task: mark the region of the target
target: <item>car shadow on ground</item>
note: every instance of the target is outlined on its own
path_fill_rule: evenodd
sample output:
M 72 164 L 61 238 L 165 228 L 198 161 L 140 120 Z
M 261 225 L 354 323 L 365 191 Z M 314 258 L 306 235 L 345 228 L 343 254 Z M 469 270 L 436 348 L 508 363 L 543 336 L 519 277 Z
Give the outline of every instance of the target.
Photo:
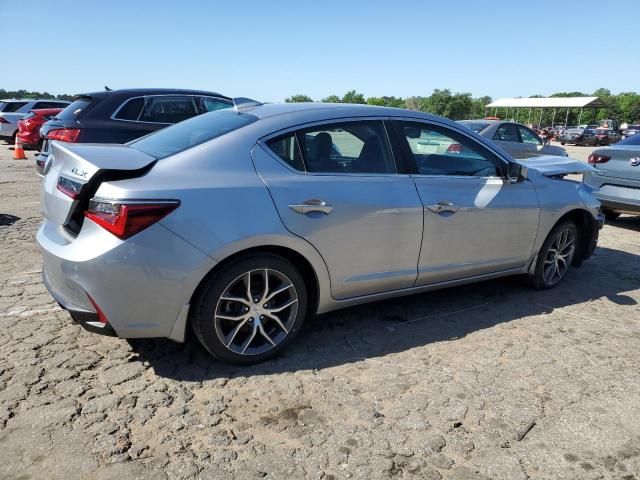
M 607 221 L 607 223 L 613 226 L 627 229 L 640 232 L 640 216 L 622 216 L 615 220 Z
M 13 215 L 0 213 L 0 226 L 9 226 L 13 224 L 21 218 Z
M 522 277 L 512 277 L 382 301 L 320 315 L 305 324 L 300 334 L 279 357 L 255 366 L 230 365 L 214 360 L 191 334 L 183 345 L 165 339 L 137 339 L 128 341 L 139 360 L 147 362 L 159 376 L 185 381 L 200 381 L 237 376 L 269 375 L 274 373 L 321 369 L 360 361 L 372 357 L 379 360 L 386 355 L 405 351 L 435 342 L 454 341 L 474 332 L 519 319 L 553 312 L 555 308 L 570 312 L 574 305 L 605 298 L 618 306 L 634 306 L 638 303 L 624 292 L 640 288 L 640 256 L 608 248 L 598 248 L 594 256 L 579 269 L 572 269 L 560 285 L 550 290 L 534 291 Z

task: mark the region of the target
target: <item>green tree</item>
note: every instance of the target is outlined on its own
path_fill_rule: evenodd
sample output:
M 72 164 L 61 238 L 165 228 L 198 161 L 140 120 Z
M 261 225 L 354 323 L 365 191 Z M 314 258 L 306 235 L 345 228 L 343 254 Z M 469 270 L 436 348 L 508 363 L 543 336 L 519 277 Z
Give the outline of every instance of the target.
M 327 103 L 340 103 L 342 102 L 340 97 L 336 95 L 329 95 L 329 96 L 322 99 L 321 101 Z
M 342 98 L 342 103 L 363 104 L 367 103 L 366 102 L 363 94 L 357 93 L 356 90 L 351 90 L 344 94 Z
M 297 94 L 287 98 L 285 100 L 286 103 L 296 103 L 309 102 L 313 102 L 312 98 L 306 95 L 302 94 Z
M 405 108 L 405 103 L 403 99 L 392 96 L 383 96 L 381 97 L 371 97 L 367 98 L 366 103 L 370 105 L 374 105 L 391 107 L 398 108 Z

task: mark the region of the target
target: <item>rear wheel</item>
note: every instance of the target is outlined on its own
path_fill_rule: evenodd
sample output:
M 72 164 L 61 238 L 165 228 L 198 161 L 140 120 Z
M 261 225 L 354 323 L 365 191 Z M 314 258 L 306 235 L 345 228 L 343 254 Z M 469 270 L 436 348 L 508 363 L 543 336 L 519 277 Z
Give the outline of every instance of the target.
M 254 254 L 233 262 L 214 274 L 208 279 L 194 302 L 191 324 L 196 335 L 205 348 L 214 356 L 225 361 L 242 364 L 258 363 L 276 355 L 290 343 L 300 330 L 307 313 L 307 292 L 304 280 L 294 265 L 284 258 L 271 254 Z
M 537 289 L 545 289 L 553 287 L 559 283 L 565 275 L 572 263 L 577 245 L 578 237 L 578 231 L 574 222 L 567 220 L 557 225 L 551 232 L 545 241 L 539 253 L 534 273 L 530 278 L 532 285 Z

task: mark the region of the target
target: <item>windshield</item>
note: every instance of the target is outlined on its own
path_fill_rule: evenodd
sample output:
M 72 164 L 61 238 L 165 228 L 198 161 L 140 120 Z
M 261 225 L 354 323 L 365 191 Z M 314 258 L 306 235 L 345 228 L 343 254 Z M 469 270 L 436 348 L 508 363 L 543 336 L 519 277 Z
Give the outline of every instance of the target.
M 616 146 L 623 145 L 632 145 L 636 146 L 640 145 L 640 133 L 633 135 L 616 143 Z
M 256 116 L 237 112 L 233 109 L 226 109 L 212 112 L 191 118 L 146 136 L 129 144 L 132 147 L 156 158 L 163 158 L 193 147 L 197 145 L 213 139 L 252 123 L 257 120 Z
M 461 121 L 457 123 L 459 123 L 465 127 L 477 133 L 479 133 L 490 125 L 490 123 L 478 122 L 469 122 Z

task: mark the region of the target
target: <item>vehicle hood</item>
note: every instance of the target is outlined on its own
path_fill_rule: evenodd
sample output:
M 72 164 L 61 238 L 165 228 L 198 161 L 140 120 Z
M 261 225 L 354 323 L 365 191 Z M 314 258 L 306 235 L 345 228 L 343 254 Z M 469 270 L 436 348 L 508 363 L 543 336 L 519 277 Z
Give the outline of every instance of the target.
M 590 172 L 595 170 L 593 167 L 582 161 L 567 157 L 557 156 L 542 156 L 520 161 L 527 169 L 535 170 L 546 176 L 555 176 Z

